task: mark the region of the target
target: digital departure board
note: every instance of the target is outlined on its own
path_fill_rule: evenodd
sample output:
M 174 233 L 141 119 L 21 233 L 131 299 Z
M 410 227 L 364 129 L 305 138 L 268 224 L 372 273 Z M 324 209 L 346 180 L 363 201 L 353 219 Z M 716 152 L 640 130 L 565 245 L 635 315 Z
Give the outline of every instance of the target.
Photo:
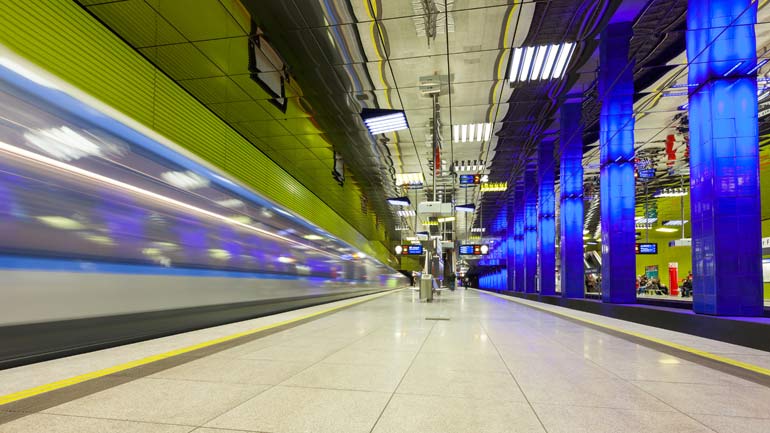
M 460 245 L 459 250 L 459 255 L 486 255 L 489 251 L 488 245 L 470 244 L 463 244 L 465 245 Z
M 645 169 L 642 169 L 638 170 L 638 172 L 639 178 L 646 179 L 650 179 L 655 177 L 655 169 L 653 168 L 649 168 Z
M 466 174 L 459 176 L 459 181 L 460 185 L 476 185 L 488 182 L 488 175 L 482 174 Z
M 648 254 L 650 255 L 658 253 L 658 247 L 657 243 L 636 243 L 636 254 Z
M 423 253 L 423 246 L 419 244 L 409 244 L 411 245 L 406 245 L 404 249 L 402 254 L 407 255 L 422 255 Z

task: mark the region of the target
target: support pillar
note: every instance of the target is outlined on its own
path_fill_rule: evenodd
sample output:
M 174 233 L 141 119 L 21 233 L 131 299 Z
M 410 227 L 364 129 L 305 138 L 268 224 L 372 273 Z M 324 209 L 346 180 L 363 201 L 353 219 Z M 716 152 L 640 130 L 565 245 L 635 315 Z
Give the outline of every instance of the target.
M 539 186 L 537 216 L 537 250 L 539 290 L 541 295 L 555 295 L 555 228 L 554 165 L 554 141 L 542 141 L 538 148 L 538 174 Z
M 537 280 L 536 276 L 537 270 L 537 197 L 538 193 L 537 174 L 535 163 L 527 166 L 524 177 L 525 186 L 524 225 L 524 291 L 527 293 L 537 293 Z
M 599 94 L 601 103 L 600 126 L 600 171 L 602 247 L 602 297 L 604 302 L 617 303 L 636 303 L 635 276 L 635 219 L 634 135 L 633 100 L 634 87 L 633 76 L 634 60 L 629 58 L 629 45 L 633 32 L 631 23 L 609 24 L 600 37 Z
M 569 103 L 562 105 L 560 115 L 560 226 L 560 273 L 561 295 L 566 298 L 583 298 L 585 294 L 584 285 L 585 272 L 584 268 L 583 251 L 584 206 L 583 199 L 583 145 L 582 140 L 583 130 L 581 122 L 581 103 Z
M 505 204 L 507 216 L 506 241 L 505 239 L 507 274 L 507 291 L 515 291 L 516 262 L 515 247 L 514 213 L 515 205 L 515 193 L 511 192 L 506 198 Z
M 525 204 L 523 183 L 519 183 L 516 188 L 514 198 L 514 208 L 513 212 L 514 222 L 514 244 L 515 266 L 514 271 L 515 275 L 514 282 L 514 290 L 518 292 L 525 292 L 525 252 L 524 243 L 525 223 L 524 206 Z
M 687 15 L 687 53 L 690 66 L 688 80 L 693 90 L 689 96 L 691 217 L 693 273 L 693 308 L 696 313 L 734 316 L 761 316 L 763 312 L 763 289 L 761 263 L 761 219 L 758 139 L 755 24 L 757 19 L 757 2 L 749 0 L 690 0 Z

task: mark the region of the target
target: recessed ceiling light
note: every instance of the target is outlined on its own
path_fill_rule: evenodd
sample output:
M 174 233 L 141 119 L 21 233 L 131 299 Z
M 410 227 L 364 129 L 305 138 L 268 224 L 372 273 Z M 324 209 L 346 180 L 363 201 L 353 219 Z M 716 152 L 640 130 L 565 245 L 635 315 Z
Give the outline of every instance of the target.
M 563 44 L 553 45 L 545 45 L 533 47 L 521 47 L 515 48 L 511 56 L 511 60 L 509 70 L 509 82 L 522 82 L 562 78 L 573 53 L 576 43 L 568 42 Z
M 488 140 L 491 138 L 491 123 L 473 123 L 469 124 L 453 125 L 453 139 L 455 143 L 460 142 L 470 142 Z
M 360 114 L 368 130 L 374 135 L 406 129 L 408 126 L 404 110 L 371 109 L 364 108 Z
M 661 223 L 665 226 L 681 226 L 687 223 L 689 221 L 687 220 L 666 220 Z
M 658 232 L 662 232 L 669 233 L 677 232 L 680 230 L 670 227 L 660 227 L 654 230 Z

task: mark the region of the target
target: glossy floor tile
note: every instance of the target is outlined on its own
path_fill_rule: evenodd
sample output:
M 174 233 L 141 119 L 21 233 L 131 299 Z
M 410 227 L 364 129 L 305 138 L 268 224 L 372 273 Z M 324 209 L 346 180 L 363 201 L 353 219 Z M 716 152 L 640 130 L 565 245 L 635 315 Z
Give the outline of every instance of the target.
M 219 433 L 236 431 L 281 433 L 340 432 L 383 433 L 392 432 L 550 432 L 700 432 L 770 432 L 770 388 L 700 365 L 517 303 L 475 291 L 445 292 L 431 304 L 420 303 L 412 290 L 402 290 L 198 359 L 192 356 L 186 362 L 146 376 L 129 376 L 135 380 L 0 425 L 0 433 L 13 432 Z M 628 329 L 740 355 L 745 360 L 770 358 L 768 354 L 676 333 L 653 331 L 628 323 Z M 22 379 L 24 369 L 13 372 L 13 381 Z M 56 365 L 66 370 L 67 364 L 61 361 Z M 83 359 L 73 357 L 81 368 Z M 40 367 L 30 366 L 30 375 Z

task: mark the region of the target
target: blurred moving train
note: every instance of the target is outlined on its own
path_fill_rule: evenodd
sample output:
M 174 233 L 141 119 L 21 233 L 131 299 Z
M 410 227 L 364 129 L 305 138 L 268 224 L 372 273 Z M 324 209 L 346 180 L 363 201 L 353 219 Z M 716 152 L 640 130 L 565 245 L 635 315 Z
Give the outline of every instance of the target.
M 83 102 L 84 98 L 0 53 L 0 300 L 0 369 L 56 357 L 381 291 L 408 283 L 401 274 L 237 183 L 170 143 L 163 144 L 150 132 L 131 127 Z

